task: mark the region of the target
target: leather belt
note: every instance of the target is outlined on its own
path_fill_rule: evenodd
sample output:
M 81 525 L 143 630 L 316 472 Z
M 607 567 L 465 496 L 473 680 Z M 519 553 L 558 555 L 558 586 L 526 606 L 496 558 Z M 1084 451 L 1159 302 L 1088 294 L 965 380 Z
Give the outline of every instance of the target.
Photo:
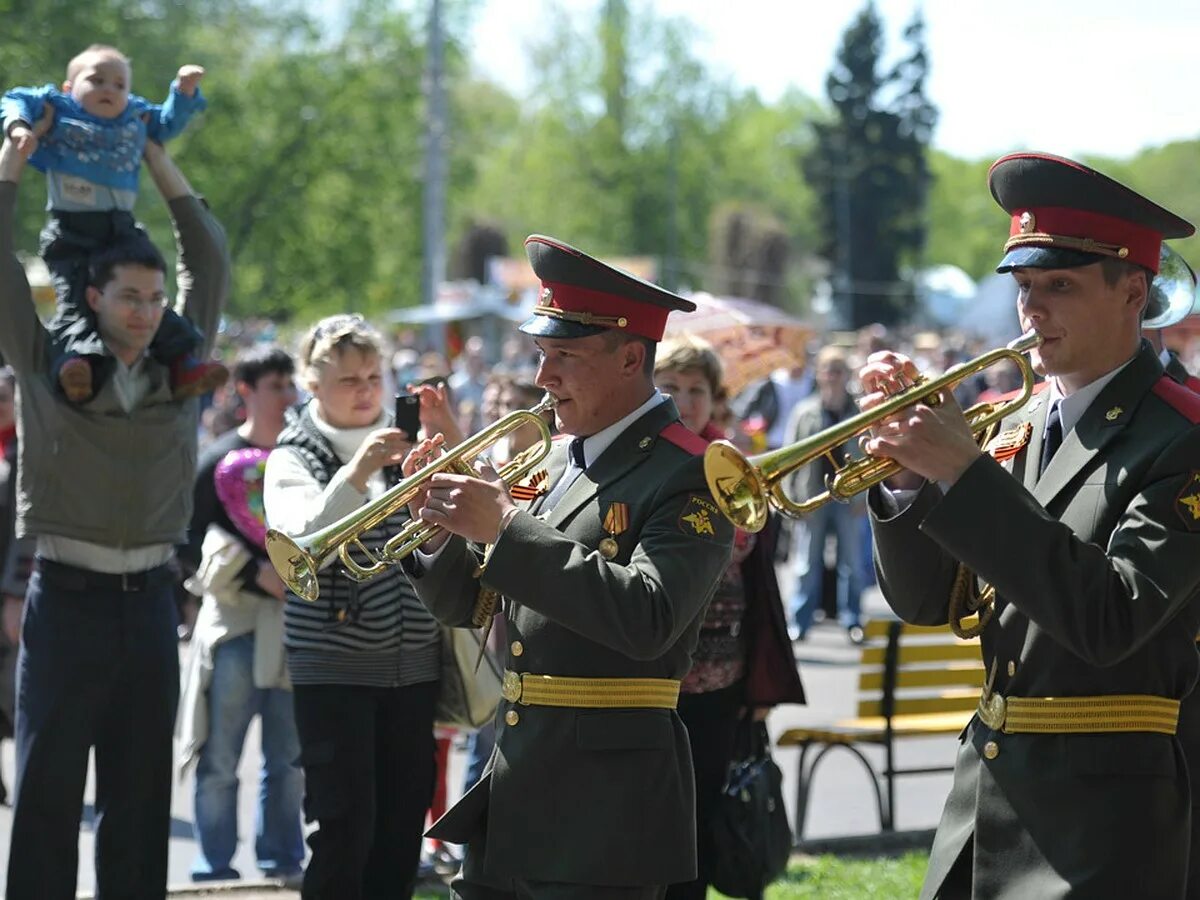
M 505 670 L 501 694 L 506 700 L 524 705 L 585 708 L 652 708 L 675 709 L 678 703 L 680 680 L 645 678 L 597 678 L 565 677 L 514 672 Z
M 1089 733 L 1150 732 L 1174 735 L 1177 730 L 1180 700 L 1150 695 L 1115 695 L 1030 698 L 1020 697 L 1002 697 L 997 694 L 985 692 L 980 698 L 978 712 L 980 719 L 991 729 L 1008 733 Z
M 169 583 L 175 578 L 172 566 L 165 564 L 143 571 L 120 573 L 102 573 L 38 557 L 35 561 L 34 566 L 46 583 L 60 590 L 79 592 L 116 592 L 129 593 L 146 591 Z

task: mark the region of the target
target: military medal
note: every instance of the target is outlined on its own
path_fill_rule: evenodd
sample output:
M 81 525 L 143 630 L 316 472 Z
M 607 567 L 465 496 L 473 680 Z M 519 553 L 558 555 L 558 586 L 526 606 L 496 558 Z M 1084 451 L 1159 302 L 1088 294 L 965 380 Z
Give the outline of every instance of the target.
M 604 558 L 610 560 L 616 557 L 619 551 L 619 544 L 615 538 L 628 529 L 628 505 L 622 502 L 613 502 L 609 507 L 603 523 L 603 528 L 610 535 L 599 542 L 599 551 Z
M 1031 423 L 1027 422 L 1000 433 L 987 444 L 985 451 L 999 462 L 1004 462 L 1012 458 L 1029 442 L 1033 427 Z
M 540 470 L 532 474 L 526 483 L 514 485 L 510 489 L 510 495 L 513 500 L 524 502 L 532 501 L 547 490 L 548 484 L 547 480 L 548 474 L 546 470 Z

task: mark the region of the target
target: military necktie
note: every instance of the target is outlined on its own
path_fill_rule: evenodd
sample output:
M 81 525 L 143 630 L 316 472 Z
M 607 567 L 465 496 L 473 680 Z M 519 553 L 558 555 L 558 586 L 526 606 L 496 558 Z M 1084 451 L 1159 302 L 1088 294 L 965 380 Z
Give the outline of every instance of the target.
M 586 460 L 583 447 L 584 439 L 580 437 L 576 437 L 571 440 L 568 449 L 569 463 L 554 487 L 538 509 L 538 514 L 543 515 L 550 511 L 570 486 L 586 468 Z
M 1042 446 L 1042 451 L 1039 475 L 1044 472 L 1051 459 L 1062 443 L 1063 437 L 1063 431 L 1060 410 L 1060 401 L 1055 401 L 1048 414 L 1045 433 Z

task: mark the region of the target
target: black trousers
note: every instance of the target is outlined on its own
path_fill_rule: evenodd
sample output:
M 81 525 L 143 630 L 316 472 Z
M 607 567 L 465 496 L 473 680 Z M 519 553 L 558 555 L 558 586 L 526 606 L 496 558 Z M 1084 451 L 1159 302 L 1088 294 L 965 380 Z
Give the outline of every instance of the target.
M 380 688 L 344 685 L 295 685 L 294 690 L 296 721 L 306 782 L 305 819 L 320 826 L 308 839 L 313 854 L 304 874 L 303 900 L 394 900 L 412 897 L 426 816 L 432 798 L 435 761 L 433 718 L 438 688 L 437 681 L 404 687 Z
M 98 589 L 59 581 L 45 572 L 35 571 L 28 585 L 18 663 L 16 733 L 17 775 L 6 893 L 8 900 L 71 900 L 75 897 L 80 819 L 90 748 L 95 747 L 96 782 L 95 833 L 96 897 L 100 900 L 161 900 L 166 892 L 172 775 L 172 734 L 178 701 L 179 677 L 175 604 L 169 579 L 147 585 L 143 590 Z
M 678 712 L 688 731 L 694 767 L 696 791 L 698 877 L 694 881 L 672 885 L 667 890 L 667 900 L 704 900 L 711 876 L 713 845 L 709 821 L 716 805 L 727 774 L 728 765 L 733 756 L 736 733 L 744 696 L 742 683 L 738 682 L 725 688 L 705 693 L 680 695 Z
M 48 325 L 58 354 L 99 356 L 105 354 L 94 314 L 86 301 L 86 289 L 89 283 L 89 267 L 94 257 L 119 245 L 135 252 L 158 253 L 148 235 L 129 212 L 120 210 L 81 212 L 53 210 L 40 235 L 40 253 L 49 270 L 56 293 L 56 314 Z M 168 308 L 148 350 L 155 359 L 166 365 L 200 347 L 203 337 L 189 321 Z M 55 359 L 55 374 L 62 360 Z

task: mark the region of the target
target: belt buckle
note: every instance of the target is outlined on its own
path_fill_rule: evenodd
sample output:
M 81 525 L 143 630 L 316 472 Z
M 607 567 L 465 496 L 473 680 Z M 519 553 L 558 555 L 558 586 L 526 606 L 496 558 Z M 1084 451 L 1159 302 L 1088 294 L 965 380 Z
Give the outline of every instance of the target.
M 981 720 L 991 729 L 995 731 L 1002 731 L 1006 718 L 1006 702 L 1003 697 L 994 693 L 980 697 L 978 713 Z
M 1003 729 L 1006 716 L 1006 700 L 1001 696 L 993 691 L 993 687 L 997 671 L 998 658 L 993 660 L 988 676 L 983 687 L 978 706 L 978 714 L 981 720 L 992 730 L 999 731 Z
M 520 701 L 522 693 L 522 683 L 520 674 L 510 671 L 505 671 L 502 684 L 502 695 L 505 700 L 515 703 Z

